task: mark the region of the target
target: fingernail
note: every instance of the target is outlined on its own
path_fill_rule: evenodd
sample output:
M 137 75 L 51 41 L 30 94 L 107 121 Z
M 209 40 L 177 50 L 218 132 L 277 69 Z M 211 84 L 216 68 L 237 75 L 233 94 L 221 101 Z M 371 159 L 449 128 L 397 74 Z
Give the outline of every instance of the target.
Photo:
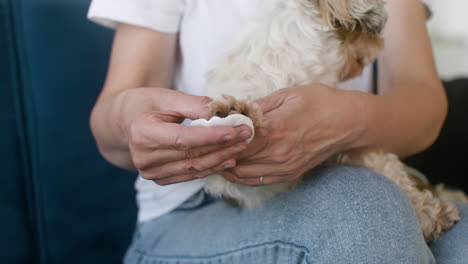
M 245 145 L 238 145 L 234 147 L 233 146 L 232 151 L 233 153 L 237 153 L 242 151 L 245 150 L 246 146 L 245 148 Z
M 233 140 L 235 136 L 231 134 L 229 135 L 227 135 L 223 137 L 224 142 L 225 141 L 229 141 Z
M 243 139 L 247 139 L 250 138 L 251 135 L 250 134 L 248 131 L 244 131 L 240 133 L 240 137 Z
M 234 165 L 230 162 L 228 162 L 224 164 L 223 167 L 225 169 L 229 169 L 234 167 Z

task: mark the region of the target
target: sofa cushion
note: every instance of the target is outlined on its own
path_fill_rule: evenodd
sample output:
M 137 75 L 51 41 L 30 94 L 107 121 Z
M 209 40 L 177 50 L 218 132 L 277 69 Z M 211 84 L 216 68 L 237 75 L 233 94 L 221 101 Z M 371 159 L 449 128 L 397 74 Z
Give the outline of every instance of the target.
M 25 178 L 32 187 L 29 203 L 34 221 L 35 246 L 40 263 L 119 263 L 129 243 L 136 220 L 136 209 L 133 185 L 135 174 L 116 169 L 100 157 L 89 129 L 88 120 L 91 109 L 102 86 L 105 75 L 112 38 L 112 32 L 86 21 L 86 14 L 90 0 L 8 0 L 13 9 L 12 15 L 18 58 L 18 68 L 21 78 L 19 97 L 24 113 L 23 124 L 28 149 L 23 149 L 28 157 L 30 166 L 30 170 Z
M 28 209 L 26 197 L 26 185 L 24 179 L 25 173 L 27 170 L 27 162 L 21 154 L 22 138 L 19 134 L 21 123 L 19 122 L 21 113 L 16 112 L 18 102 L 14 100 L 14 94 L 17 90 L 17 81 L 16 66 L 14 63 L 14 40 L 10 38 L 12 29 L 11 21 L 8 15 L 10 8 L 6 1 L 0 0 L 0 119 L 0 166 L 0 249 L 0 263 L 16 263 L 21 264 L 31 263 L 33 258 L 32 242 L 33 238 L 31 226 L 28 217 Z

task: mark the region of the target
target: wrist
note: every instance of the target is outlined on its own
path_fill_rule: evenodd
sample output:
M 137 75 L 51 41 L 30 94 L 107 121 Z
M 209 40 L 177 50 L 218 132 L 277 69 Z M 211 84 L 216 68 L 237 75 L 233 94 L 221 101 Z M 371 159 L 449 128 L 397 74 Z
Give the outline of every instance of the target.
M 143 113 L 151 110 L 151 106 L 145 101 L 148 101 L 146 97 L 141 95 L 143 92 L 138 87 L 133 89 L 128 89 L 99 99 L 94 108 L 91 115 L 91 128 L 100 149 L 105 150 L 108 152 L 128 150 L 128 141 L 127 137 L 130 126 L 135 118 Z
M 124 138 L 122 130 L 122 120 L 120 108 L 125 100 L 124 99 L 123 92 L 100 98 L 93 109 L 90 118 L 90 126 L 99 151 L 104 159 L 118 167 L 126 169 L 132 169 L 130 155 L 129 153 L 127 140 Z
M 114 98 L 110 117 L 114 117 L 115 122 L 114 126 L 116 138 L 118 139 L 119 145 L 125 148 L 128 148 L 128 137 L 130 128 L 133 121 L 137 116 L 138 114 L 136 111 L 134 103 L 139 101 L 139 96 L 138 92 L 139 88 L 126 90 L 116 95 Z M 139 105 L 142 106 L 143 104 Z
M 350 103 L 350 107 L 347 111 L 348 117 L 352 122 L 352 131 L 349 143 L 347 147 L 346 151 L 353 150 L 367 150 L 375 148 L 375 128 L 376 120 L 378 120 L 379 112 L 384 111 L 382 108 L 382 102 L 379 102 L 378 96 L 360 91 L 344 91 L 346 101 Z

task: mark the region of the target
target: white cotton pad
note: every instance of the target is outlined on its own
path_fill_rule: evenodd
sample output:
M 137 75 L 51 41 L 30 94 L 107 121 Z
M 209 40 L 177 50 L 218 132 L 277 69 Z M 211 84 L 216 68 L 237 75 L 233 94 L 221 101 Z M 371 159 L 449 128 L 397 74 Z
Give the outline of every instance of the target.
M 251 137 L 247 140 L 247 143 L 250 143 L 253 138 L 254 138 L 255 132 L 252 120 L 248 117 L 244 115 L 238 114 L 232 114 L 234 115 L 230 115 L 225 118 L 221 118 L 216 116 L 212 117 L 210 120 L 202 119 L 195 120 L 188 126 L 203 127 L 223 126 L 227 126 L 236 127 L 242 125 L 246 125 L 250 127 L 252 131 L 253 132 Z

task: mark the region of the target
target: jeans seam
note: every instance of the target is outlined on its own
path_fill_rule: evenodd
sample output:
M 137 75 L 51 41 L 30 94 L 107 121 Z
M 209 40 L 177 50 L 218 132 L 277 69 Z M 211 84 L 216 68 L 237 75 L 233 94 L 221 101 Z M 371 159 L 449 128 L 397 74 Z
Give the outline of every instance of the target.
M 291 247 L 297 250 L 305 252 L 306 254 L 305 260 L 307 264 L 313 264 L 309 260 L 309 256 L 310 251 L 307 247 L 296 244 L 291 242 L 287 242 L 279 240 L 265 242 L 246 246 L 236 249 L 227 251 L 220 253 L 210 255 L 202 256 L 182 256 L 184 255 L 177 256 L 173 256 L 157 255 L 149 254 L 141 249 L 135 248 L 136 253 L 140 254 L 140 259 L 144 258 L 157 260 L 156 259 L 164 260 L 163 259 L 169 260 L 171 259 L 184 260 L 203 260 L 221 257 L 231 254 L 250 249 L 254 249 L 260 247 L 272 245 L 278 245 L 282 246 Z

